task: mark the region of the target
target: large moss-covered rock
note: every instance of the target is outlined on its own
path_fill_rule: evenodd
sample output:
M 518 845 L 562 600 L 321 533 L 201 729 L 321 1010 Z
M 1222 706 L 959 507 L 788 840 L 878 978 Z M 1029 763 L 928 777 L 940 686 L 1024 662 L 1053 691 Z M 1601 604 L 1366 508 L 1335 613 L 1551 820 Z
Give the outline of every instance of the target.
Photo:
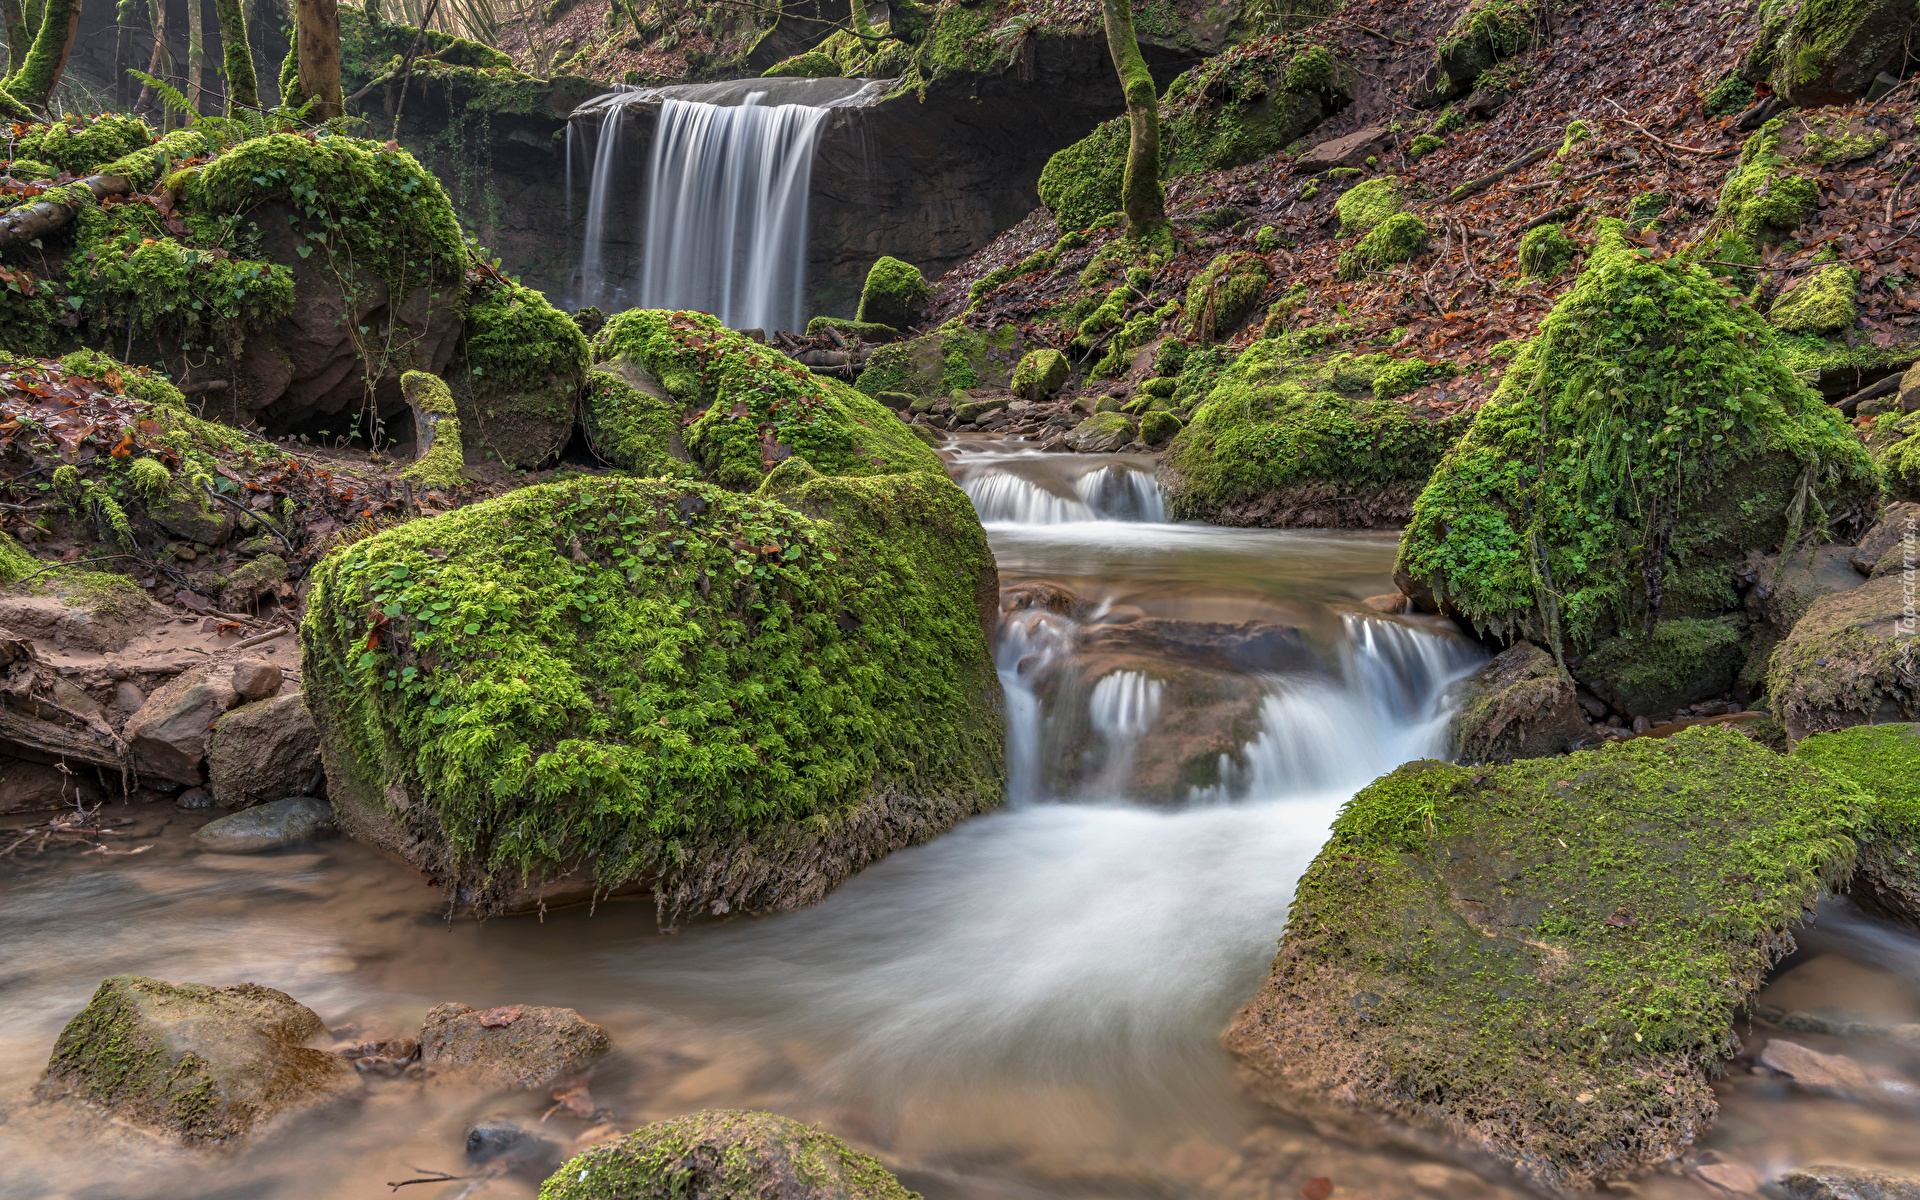
M 1678 706 L 1720 696 L 1731 690 L 1747 658 L 1747 620 L 1737 614 L 1712 618 L 1678 618 L 1660 622 L 1650 630 L 1634 630 L 1607 637 L 1571 665 L 1583 684 L 1622 713 L 1651 714 L 1669 711 Z
M 859 322 L 903 329 L 915 324 L 932 291 L 918 267 L 893 257 L 884 256 L 873 262 L 863 286 L 857 316 Z
M 281 1113 L 358 1093 L 361 1081 L 346 1059 L 303 1045 L 325 1031 L 317 1015 L 282 992 L 250 983 L 226 987 L 173 983 L 123 974 L 103 981 L 86 1007 L 65 1026 L 56 1043 L 38 1094 L 46 1097 L 76 1099 L 100 1107 L 119 1120 L 186 1143 L 218 1143 L 241 1137 Z
M 565 447 L 574 426 L 578 398 L 588 365 L 588 345 L 577 324 L 535 291 L 516 284 L 495 284 L 470 295 L 465 318 L 463 362 L 449 378 L 458 413 L 461 444 L 464 453 L 477 459 L 487 455 L 525 470 L 548 463 Z
M 712 1110 L 645 1126 L 623 1139 L 595 1147 L 564 1165 L 541 1187 L 540 1200 L 919 1200 L 874 1158 L 854 1150 L 830 1134 L 771 1113 L 736 1110 Z
M 1396 573 L 1406 594 L 1456 612 L 1483 631 L 1523 635 L 1575 658 L 1610 637 L 1681 617 L 1714 618 L 1738 609 L 1734 572 L 1753 548 L 1797 544 L 1803 533 L 1828 525 L 1843 530 L 1865 515 L 1877 490 L 1877 472 L 1841 417 L 1789 370 L 1768 325 L 1702 268 L 1677 257 L 1655 261 L 1609 222 L 1601 230 L 1577 285 L 1563 296 L 1422 491 L 1400 546 Z
M 868 397 L 891 392 L 945 399 L 958 390 L 1008 387 L 1020 359 L 1018 330 L 1010 323 L 988 330 L 973 328 L 954 318 L 922 337 L 875 348 L 867 358 L 867 365 L 853 385 Z
M 1855 783 L 1871 797 L 1869 827 L 1860 842 L 1857 866 L 1848 886 L 1849 895 L 1864 907 L 1888 918 L 1920 929 L 1920 726 L 1899 723 L 1856 727 L 1807 737 L 1794 748 L 1793 756 Z
M 1240 42 L 1175 78 L 1160 101 L 1162 172 L 1165 177 L 1234 167 L 1257 161 L 1290 145 L 1345 106 L 1359 77 L 1322 46 L 1296 34 Z M 1063 229 L 1080 229 L 1119 209 L 1130 126 L 1123 115 L 1102 124 L 1085 138 L 1053 155 L 1037 183 L 1040 196 Z
M 1788 105 L 1799 108 L 1844 104 L 1863 98 L 1880 72 L 1897 68 L 1916 16 L 1913 5 L 1902 0 L 1810 0 L 1773 18 L 1749 57 L 1747 73 L 1757 79 L 1764 76 Z
M 818 471 L 834 475 L 865 475 L 942 470 L 940 460 L 900 419 L 865 392 L 811 372 L 783 354 L 729 329 L 709 314 L 663 310 L 631 310 L 612 317 L 594 339 L 593 353 L 600 361 L 585 403 L 584 424 L 596 451 L 616 465 L 635 472 L 684 474 L 689 465 L 716 482 L 735 488 L 754 487 L 779 463 L 797 455 Z
M 1920 719 L 1920 672 L 1909 649 L 1916 632 L 1903 577 L 1897 572 L 1874 579 L 1853 590 L 1828 595 L 1816 600 L 1774 651 L 1767 672 L 1767 690 L 1773 714 L 1794 741 L 1813 733 L 1863 724 Z
M 1511 59 L 1530 49 L 1544 29 L 1542 7 L 1533 0 L 1470 0 L 1435 46 L 1435 60 L 1414 100 L 1418 106 L 1434 106 L 1467 93 L 1482 73 L 1501 62 Z
M 865 863 L 999 803 L 1002 775 L 999 693 L 986 638 L 994 614 L 998 575 L 967 497 L 936 469 L 883 474 L 869 457 L 849 463 L 870 475 L 822 476 L 790 457 L 751 496 L 688 480 L 582 479 L 541 486 L 386 531 L 325 559 L 316 569 L 304 637 L 306 695 L 321 735 L 331 795 L 343 828 L 401 854 L 481 909 L 517 907 L 607 888 L 653 885 L 669 911 L 794 908 L 815 901 Z M 780 436 L 833 451 L 843 443 L 823 412 L 791 402 L 771 415 Z M 688 441 L 730 463 L 725 437 L 694 424 Z M 736 418 L 757 451 L 761 415 Z
M 1379 372 L 1399 361 L 1386 354 L 1303 356 L 1286 340 L 1268 339 L 1254 342 L 1214 384 L 1163 458 L 1157 473 L 1172 516 L 1234 525 L 1367 527 L 1404 521 L 1418 490 L 1464 424 L 1463 417 L 1429 421 L 1398 402 L 1374 398 Z
M 1779 241 L 1814 213 L 1818 203 L 1818 179 L 1794 167 L 1792 156 L 1783 152 L 1784 120 L 1776 117 L 1750 136 L 1742 148 L 1737 167 L 1725 179 L 1716 213 L 1738 236 L 1751 240 Z
M 1224 1036 L 1247 1081 L 1262 1098 L 1294 1113 L 1370 1126 L 1404 1124 L 1466 1143 L 1551 1188 L 1582 1188 L 1674 1158 L 1707 1129 L 1718 1107 L 1709 1081 L 1737 1046 L 1732 1025 L 1772 964 L 1792 947 L 1791 926 L 1851 866 L 1865 799 L 1857 790 L 1729 731 L 1695 727 L 1675 735 L 1488 769 L 1415 762 L 1369 785 L 1340 814 L 1327 845 L 1301 880 L 1272 975 Z

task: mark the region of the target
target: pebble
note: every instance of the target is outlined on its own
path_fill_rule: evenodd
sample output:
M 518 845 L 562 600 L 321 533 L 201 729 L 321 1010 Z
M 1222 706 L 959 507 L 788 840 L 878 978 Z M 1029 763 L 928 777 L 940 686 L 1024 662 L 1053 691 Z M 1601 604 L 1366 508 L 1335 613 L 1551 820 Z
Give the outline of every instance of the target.
M 201 809 L 212 808 L 215 802 L 208 789 L 196 787 L 182 792 L 174 801 L 175 807 L 182 809 Z

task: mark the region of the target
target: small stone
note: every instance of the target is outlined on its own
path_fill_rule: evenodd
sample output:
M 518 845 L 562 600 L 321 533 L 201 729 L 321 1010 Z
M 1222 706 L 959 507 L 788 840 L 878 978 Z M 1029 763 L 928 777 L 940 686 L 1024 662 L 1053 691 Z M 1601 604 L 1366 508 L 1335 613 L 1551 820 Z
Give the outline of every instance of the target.
M 547 1170 L 558 1163 L 558 1149 L 556 1145 L 508 1117 L 489 1117 L 476 1122 L 467 1129 L 465 1140 L 465 1152 L 469 1160 L 477 1165 L 504 1161 L 501 1165 L 528 1166 L 538 1164 Z
M 1633 717 L 1632 726 L 1632 731 L 1637 735 L 1646 733 L 1651 726 L 1647 717 L 1643 715 Z
M 276 695 L 283 681 L 283 673 L 279 667 L 260 659 L 248 657 L 234 660 L 232 664 L 232 687 L 244 700 L 253 701 L 263 700 Z
M 558 1079 L 577 1077 L 611 1049 L 607 1031 L 568 1008 L 536 1006 L 505 1006 L 480 1012 L 467 1005 L 455 1002 L 438 1005 L 428 1013 L 420 1033 L 423 1063 L 436 1071 L 466 1075 L 495 1086 L 539 1089 Z M 507 1009 L 518 1009 L 517 1016 L 500 1024 Z
M 210 822 L 195 833 L 194 840 L 200 849 L 215 853 L 236 854 L 259 853 L 306 841 L 334 830 L 332 807 L 327 802 L 308 796 L 298 796 L 252 807 Z
M 1737 1194 L 1753 1194 L 1759 1191 L 1762 1181 L 1758 1173 L 1744 1164 L 1732 1162 L 1721 1162 L 1703 1165 L 1695 1169 L 1694 1174 L 1703 1181 L 1726 1192 Z
M 137 711 L 145 703 L 146 695 L 138 686 L 130 682 L 123 681 L 115 684 L 113 706 L 129 714 Z
M 1301 1194 L 1304 1200 L 1327 1200 L 1334 1190 L 1334 1185 L 1328 1177 L 1314 1177 L 1306 1182 L 1301 1189 Z
M 214 800 L 207 788 L 195 787 L 183 791 L 174 801 L 176 808 L 191 810 L 210 808 L 214 806 Z

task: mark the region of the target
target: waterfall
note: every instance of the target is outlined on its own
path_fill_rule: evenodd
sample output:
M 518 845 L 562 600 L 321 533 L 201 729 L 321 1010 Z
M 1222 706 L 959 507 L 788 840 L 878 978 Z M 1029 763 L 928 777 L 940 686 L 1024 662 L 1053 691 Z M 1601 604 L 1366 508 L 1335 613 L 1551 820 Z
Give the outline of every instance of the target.
M 804 321 L 809 195 L 816 147 L 835 109 L 868 107 L 884 93 L 886 80 L 755 79 L 620 92 L 597 98 L 576 110 L 569 126 L 569 172 L 575 126 L 597 122 L 579 279 L 579 300 L 612 311 L 634 306 L 706 310 L 734 329 L 799 330 Z M 623 211 L 633 188 L 637 154 L 634 111 L 656 108 L 645 169 L 644 200 L 636 217 Z M 638 262 L 627 259 L 637 241 Z
M 1157 482 L 1151 473 L 1115 463 L 1086 471 L 1071 482 L 1072 495 L 1064 495 L 1011 470 L 988 466 L 965 475 L 962 485 L 983 522 L 1025 525 L 1056 525 L 1090 521 L 1162 523 L 1166 520 L 1165 504 Z

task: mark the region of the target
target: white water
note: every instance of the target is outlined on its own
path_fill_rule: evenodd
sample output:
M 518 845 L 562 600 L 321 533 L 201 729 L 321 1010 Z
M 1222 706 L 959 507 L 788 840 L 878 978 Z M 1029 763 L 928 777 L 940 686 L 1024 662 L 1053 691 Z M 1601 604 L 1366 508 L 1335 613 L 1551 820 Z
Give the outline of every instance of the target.
M 1054 525 L 1091 521 L 1163 523 L 1167 520 L 1164 499 L 1152 473 L 1120 463 L 1092 466 L 1069 481 L 1057 478 L 1037 480 L 1017 472 L 1018 462 L 1007 466 L 985 466 L 967 471 L 961 483 L 985 524 Z M 1071 487 L 1071 494 L 1062 494 L 1062 487 Z

